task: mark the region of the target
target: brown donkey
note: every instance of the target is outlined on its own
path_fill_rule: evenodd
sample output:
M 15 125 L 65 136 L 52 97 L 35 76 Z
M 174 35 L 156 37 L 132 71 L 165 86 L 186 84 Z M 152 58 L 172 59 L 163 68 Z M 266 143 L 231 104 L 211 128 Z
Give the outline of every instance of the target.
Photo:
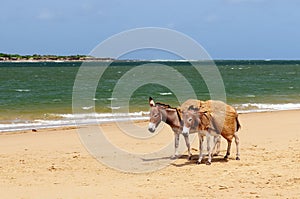
M 208 144 L 208 159 L 207 164 L 211 164 L 212 152 L 214 149 L 216 144 L 220 142 L 220 134 L 227 140 L 228 145 L 226 154 L 224 158 L 228 158 L 230 154 L 231 145 L 233 138 L 235 138 L 236 148 L 237 151 L 236 156 L 236 160 L 239 160 L 239 138 L 236 132 L 240 129 L 240 124 L 238 119 L 238 115 L 235 109 L 221 101 L 217 101 L 209 100 L 204 102 L 199 100 L 188 100 L 182 104 L 182 108 L 184 124 L 182 134 L 188 134 L 192 132 L 198 132 L 199 140 L 199 158 L 197 163 L 200 164 L 203 157 L 203 137 L 206 136 Z M 213 138 L 213 142 L 211 145 L 210 139 Z

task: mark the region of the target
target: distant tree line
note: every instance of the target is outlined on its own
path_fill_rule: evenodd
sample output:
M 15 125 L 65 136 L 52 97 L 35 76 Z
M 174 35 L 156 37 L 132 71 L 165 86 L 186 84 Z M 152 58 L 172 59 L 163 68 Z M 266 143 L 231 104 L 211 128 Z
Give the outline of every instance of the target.
M 92 57 L 84 55 L 76 55 L 64 56 L 58 55 L 60 56 L 54 55 L 37 55 L 39 54 L 28 55 L 10 54 L 0 53 L 0 60 L 85 60 Z
M 66 61 L 75 61 L 94 60 L 111 60 L 111 58 L 97 58 L 85 55 L 71 55 L 67 56 L 57 55 L 37 55 L 39 54 L 28 55 L 10 54 L 0 53 L 0 61 L 23 61 L 21 60 L 28 61 L 32 60 L 43 61 L 53 61 L 57 60 Z

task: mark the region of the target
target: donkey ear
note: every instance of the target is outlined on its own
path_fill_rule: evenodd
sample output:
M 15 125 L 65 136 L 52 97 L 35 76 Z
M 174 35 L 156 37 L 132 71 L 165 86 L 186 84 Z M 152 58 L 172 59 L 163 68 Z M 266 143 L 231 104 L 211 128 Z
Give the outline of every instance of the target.
M 155 103 L 152 97 L 149 97 L 149 104 L 151 107 L 156 105 L 155 104 Z

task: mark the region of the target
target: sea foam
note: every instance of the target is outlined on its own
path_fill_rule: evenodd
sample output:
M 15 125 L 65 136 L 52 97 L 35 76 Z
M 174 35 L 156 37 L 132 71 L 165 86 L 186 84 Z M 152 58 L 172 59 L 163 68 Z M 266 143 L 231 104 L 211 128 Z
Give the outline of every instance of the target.
M 232 105 L 239 111 L 237 112 L 242 113 L 261 112 L 274 111 L 289 110 L 295 110 L 300 109 L 300 103 L 294 103 L 278 104 L 274 104 L 256 103 L 246 103 L 238 105 Z
M 27 121 L 16 123 L 12 121 L 4 124 L 0 124 L 0 132 L 4 132 L 15 131 L 35 129 L 48 128 L 53 128 L 65 126 L 72 126 L 92 124 L 98 124 L 112 122 L 132 121 L 147 120 L 149 119 L 149 112 L 139 111 L 141 112 L 125 113 L 100 113 L 78 114 L 49 114 L 50 118 L 57 118 L 53 119 L 46 120 L 42 119 L 38 119 L 30 121 Z

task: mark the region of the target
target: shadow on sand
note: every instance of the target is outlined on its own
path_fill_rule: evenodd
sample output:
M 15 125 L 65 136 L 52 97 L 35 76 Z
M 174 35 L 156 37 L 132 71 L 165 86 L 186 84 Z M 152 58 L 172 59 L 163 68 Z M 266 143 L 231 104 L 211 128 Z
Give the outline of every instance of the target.
M 146 158 L 148 159 L 142 158 L 141 157 L 142 161 L 148 162 L 160 160 L 171 160 L 173 159 L 169 156 L 165 157 L 153 158 Z
M 177 163 L 175 162 L 170 164 L 173 166 L 177 167 L 181 167 L 189 165 L 197 164 L 197 161 L 199 156 L 197 155 L 193 155 L 190 160 L 188 160 L 188 156 L 187 155 L 183 155 L 178 159 L 186 159 L 186 162 L 182 163 Z M 228 162 L 228 159 L 226 159 L 222 156 L 214 156 L 212 160 L 212 165 L 215 162 L 226 162 L 224 163 Z M 207 162 L 207 157 L 205 157 L 201 160 L 203 161 L 200 163 L 205 165 L 206 160 Z
M 167 160 L 174 161 L 180 159 L 188 159 L 188 156 L 186 155 L 181 155 L 175 158 L 170 156 L 162 157 L 154 158 L 150 158 L 144 159 L 146 158 L 140 158 L 144 161 L 147 162 L 161 160 Z
M 189 155 L 182 155 L 176 158 L 171 158 L 170 156 L 155 158 L 147 158 L 149 159 L 142 158 L 142 161 L 147 162 L 162 160 L 169 160 L 174 162 L 170 163 L 170 165 L 177 167 L 182 167 L 190 165 L 196 165 L 199 156 L 197 155 L 192 155 L 191 159 L 189 161 L 188 156 Z M 231 158 L 225 159 L 224 156 L 220 155 L 216 156 L 214 156 L 212 160 L 212 164 L 216 162 L 222 163 L 226 163 L 230 160 L 234 160 L 234 158 Z M 208 158 L 207 159 L 207 154 L 202 160 L 201 164 L 205 165 L 206 162 Z M 184 159 L 187 161 L 183 163 L 176 163 L 176 159 L 177 161 L 179 159 Z

